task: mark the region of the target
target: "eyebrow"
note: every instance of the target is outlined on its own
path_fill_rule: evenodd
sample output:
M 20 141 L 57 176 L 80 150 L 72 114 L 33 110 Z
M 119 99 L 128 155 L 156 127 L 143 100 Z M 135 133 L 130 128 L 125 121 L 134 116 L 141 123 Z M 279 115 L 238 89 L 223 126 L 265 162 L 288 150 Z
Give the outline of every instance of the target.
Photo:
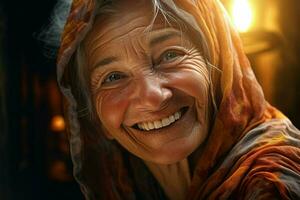
M 170 31 L 172 32 L 168 32 L 164 34 L 160 34 L 156 37 L 155 37 L 149 41 L 151 42 L 149 43 L 150 47 L 152 47 L 169 39 L 175 36 L 181 36 L 180 32 L 174 31 Z
M 93 66 L 92 69 L 95 69 L 102 66 L 110 64 L 119 60 L 117 59 L 119 58 L 112 56 L 110 57 L 109 57 L 102 59 Z
M 165 41 L 175 36 L 182 36 L 180 32 L 176 31 L 169 31 L 165 33 L 161 33 L 161 31 L 156 31 L 158 32 L 153 34 L 159 36 L 153 36 L 153 37 L 150 41 L 149 45 L 151 48 L 156 45 Z M 109 57 L 102 59 L 93 66 L 92 69 L 93 70 L 99 67 L 111 64 L 112 63 L 118 61 L 118 58 L 114 56 L 110 56 L 112 57 Z

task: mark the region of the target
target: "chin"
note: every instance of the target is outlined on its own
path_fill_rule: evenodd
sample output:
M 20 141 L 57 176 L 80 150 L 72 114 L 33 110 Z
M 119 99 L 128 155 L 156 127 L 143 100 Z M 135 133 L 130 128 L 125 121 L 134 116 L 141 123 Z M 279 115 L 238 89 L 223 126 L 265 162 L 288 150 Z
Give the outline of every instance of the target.
M 191 143 L 193 144 L 188 144 L 188 141 L 185 141 L 185 139 L 180 139 L 179 141 L 175 141 L 163 146 L 162 149 L 159 150 L 150 154 L 148 159 L 146 160 L 157 164 L 162 164 L 166 165 L 170 164 L 174 164 L 181 161 L 185 159 L 196 150 L 199 145 L 200 144 Z

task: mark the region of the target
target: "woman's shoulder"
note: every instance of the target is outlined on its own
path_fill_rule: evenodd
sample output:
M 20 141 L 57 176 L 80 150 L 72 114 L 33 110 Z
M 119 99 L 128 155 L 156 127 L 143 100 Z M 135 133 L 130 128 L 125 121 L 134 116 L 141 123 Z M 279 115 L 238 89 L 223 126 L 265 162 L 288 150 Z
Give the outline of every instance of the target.
M 233 148 L 231 152 L 234 153 L 239 152 L 243 154 L 249 151 L 261 149 L 263 147 L 287 146 L 291 146 L 300 147 L 300 131 L 293 125 L 289 119 L 274 119 L 269 121 L 265 122 L 254 128 L 244 135 L 244 136 Z
M 241 175 L 237 194 L 243 196 L 243 199 L 259 199 L 262 197 L 272 197 L 271 199 L 278 197 L 281 199 L 300 199 L 300 131 L 287 119 L 275 119 L 261 124 L 247 133 L 231 150 L 223 163 L 223 167 L 232 167 L 230 178 L 236 177 L 237 173 Z

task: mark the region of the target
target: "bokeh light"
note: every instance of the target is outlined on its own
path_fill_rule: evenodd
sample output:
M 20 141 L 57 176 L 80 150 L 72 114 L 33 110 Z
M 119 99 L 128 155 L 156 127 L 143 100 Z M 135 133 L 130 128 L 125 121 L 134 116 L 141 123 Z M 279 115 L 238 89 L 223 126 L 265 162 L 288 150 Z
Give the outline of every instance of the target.
M 232 15 L 233 21 L 235 25 L 240 32 L 247 32 L 250 28 L 252 24 L 253 20 L 253 11 L 250 4 L 248 0 L 233 0 L 232 9 Z

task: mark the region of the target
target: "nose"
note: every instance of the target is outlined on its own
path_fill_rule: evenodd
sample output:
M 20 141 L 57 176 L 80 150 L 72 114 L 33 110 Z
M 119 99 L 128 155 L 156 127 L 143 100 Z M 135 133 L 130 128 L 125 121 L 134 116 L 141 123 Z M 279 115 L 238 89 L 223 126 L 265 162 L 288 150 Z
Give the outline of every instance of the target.
M 163 80 L 159 77 L 153 76 L 155 77 L 152 76 L 148 77 L 144 77 L 139 79 L 134 83 L 135 85 L 135 89 L 133 101 L 132 103 L 134 104 L 136 108 L 143 110 L 150 111 L 156 111 L 161 109 L 166 105 L 168 101 L 172 96 L 172 92 L 169 88 L 164 85 Z

